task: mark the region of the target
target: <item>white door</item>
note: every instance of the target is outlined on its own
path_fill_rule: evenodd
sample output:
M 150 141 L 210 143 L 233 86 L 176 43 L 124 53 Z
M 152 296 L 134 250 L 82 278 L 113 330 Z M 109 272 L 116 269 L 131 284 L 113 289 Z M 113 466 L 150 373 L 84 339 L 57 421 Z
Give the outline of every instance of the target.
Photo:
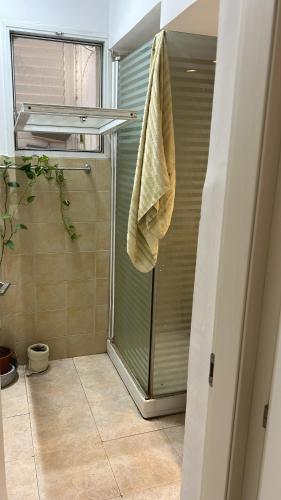
M 182 499 L 199 500 L 240 500 L 240 495 L 228 497 L 231 460 L 235 428 L 238 389 L 244 340 L 249 288 L 258 283 L 257 291 L 262 295 L 263 280 L 254 280 L 250 274 L 258 204 L 264 208 L 259 214 L 269 233 L 275 186 L 274 175 L 278 169 L 278 163 L 268 166 L 261 158 L 264 145 L 265 113 L 268 102 L 268 85 L 271 71 L 277 0 L 238 0 L 234 2 L 221 0 L 218 42 L 217 67 L 207 175 L 203 195 L 202 212 L 199 235 L 192 323 L 187 396 L 187 428 L 184 453 Z M 209 359 L 212 351 L 215 355 L 213 386 L 208 386 Z M 262 257 L 255 255 L 256 262 L 261 261 L 265 269 L 268 235 L 262 250 Z M 255 354 L 250 364 L 252 381 L 254 377 Z M 243 475 L 238 467 L 238 477 L 241 490 Z M 249 383 L 246 399 L 250 398 L 252 387 Z M 270 202 L 263 203 L 264 197 L 257 198 L 265 193 Z M 257 338 L 252 331 L 251 337 L 257 345 Z M 257 308 L 256 317 L 261 312 Z
M 255 379 L 252 400 L 250 419 L 248 431 L 248 441 L 244 472 L 244 478 L 241 500 L 257 500 L 261 469 L 265 436 L 266 432 L 268 413 L 270 406 L 270 398 L 274 361 L 279 328 L 281 305 L 281 189 L 281 171 L 279 167 L 279 173 L 273 218 L 271 230 L 270 245 L 263 303 L 260 334 L 255 374 Z

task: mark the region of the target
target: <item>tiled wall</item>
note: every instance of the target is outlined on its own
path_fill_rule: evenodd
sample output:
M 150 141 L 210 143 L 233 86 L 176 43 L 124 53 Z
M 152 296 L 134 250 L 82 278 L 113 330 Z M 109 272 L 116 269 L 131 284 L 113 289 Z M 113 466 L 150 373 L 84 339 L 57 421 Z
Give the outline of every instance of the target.
M 0 343 L 14 348 L 21 362 L 25 360 L 27 346 L 34 342 L 45 342 L 50 346 L 51 359 L 105 352 L 108 323 L 110 226 L 110 160 L 88 160 L 92 167 L 92 173 L 65 171 L 66 183 L 66 197 L 70 200 L 69 215 L 74 223 L 80 236 L 77 241 L 72 242 L 62 226 L 57 189 L 55 185 L 40 178 L 35 192 L 36 198 L 34 202 L 20 210 L 19 220 L 28 226 L 28 231 L 22 230 L 15 241 L 16 247 L 14 251 L 7 250 L 5 262 L 1 277 L 13 283 L 4 297 L 0 297 L 1 328 L 0 333 Z M 86 160 L 59 159 L 55 161 L 61 166 L 83 166 Z M 21 182 L 21 173 L 17 172 L 17 179 Z

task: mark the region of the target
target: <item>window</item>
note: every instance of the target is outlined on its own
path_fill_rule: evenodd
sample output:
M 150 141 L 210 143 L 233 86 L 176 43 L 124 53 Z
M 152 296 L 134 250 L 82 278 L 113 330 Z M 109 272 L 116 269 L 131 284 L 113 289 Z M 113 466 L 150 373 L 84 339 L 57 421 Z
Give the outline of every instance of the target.
M 62 105 L 94 107 L 101 107 L 101 89 L 102 45 L 66 40 L 12 34 L 12 50 L 14 93 L 14 107 L 15 117 L 22 103 Z M 82 134 L 69 134 L 21 132 L 16 132 L 16 150 L 73 151 L 102 152 L 102 139 L 97 136 Z

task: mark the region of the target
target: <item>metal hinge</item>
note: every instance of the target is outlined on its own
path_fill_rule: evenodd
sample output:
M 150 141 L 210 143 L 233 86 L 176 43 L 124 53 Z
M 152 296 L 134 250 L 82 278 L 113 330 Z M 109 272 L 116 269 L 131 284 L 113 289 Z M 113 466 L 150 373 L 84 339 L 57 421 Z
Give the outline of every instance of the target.
M 211 353 L 210 358 L 209 376 L 209 384 L 211 388 L 213 385 L 214 373 L 215 355 L 214 353 Z
M 269 407 L 269 403 L 268 403 L 264 406 L 263 419 L 262 424 L 265 429 L 267 427 L 268 415 Z

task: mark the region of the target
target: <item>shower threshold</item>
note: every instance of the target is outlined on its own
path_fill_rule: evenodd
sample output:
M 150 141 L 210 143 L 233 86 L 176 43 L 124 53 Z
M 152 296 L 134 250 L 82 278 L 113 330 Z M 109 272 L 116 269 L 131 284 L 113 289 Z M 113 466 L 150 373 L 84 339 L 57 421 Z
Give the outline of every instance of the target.
M 147 395 L 142 390 L 134 380 L 131 374 L 122 361 L 114 344 L 111 340 L 107 340 L 107 352 L 112 362 L 140 412 L 145 419 L 185 412 L 186 408 L 186 393 L 183 393 L 155 398 L 148 399 Z

